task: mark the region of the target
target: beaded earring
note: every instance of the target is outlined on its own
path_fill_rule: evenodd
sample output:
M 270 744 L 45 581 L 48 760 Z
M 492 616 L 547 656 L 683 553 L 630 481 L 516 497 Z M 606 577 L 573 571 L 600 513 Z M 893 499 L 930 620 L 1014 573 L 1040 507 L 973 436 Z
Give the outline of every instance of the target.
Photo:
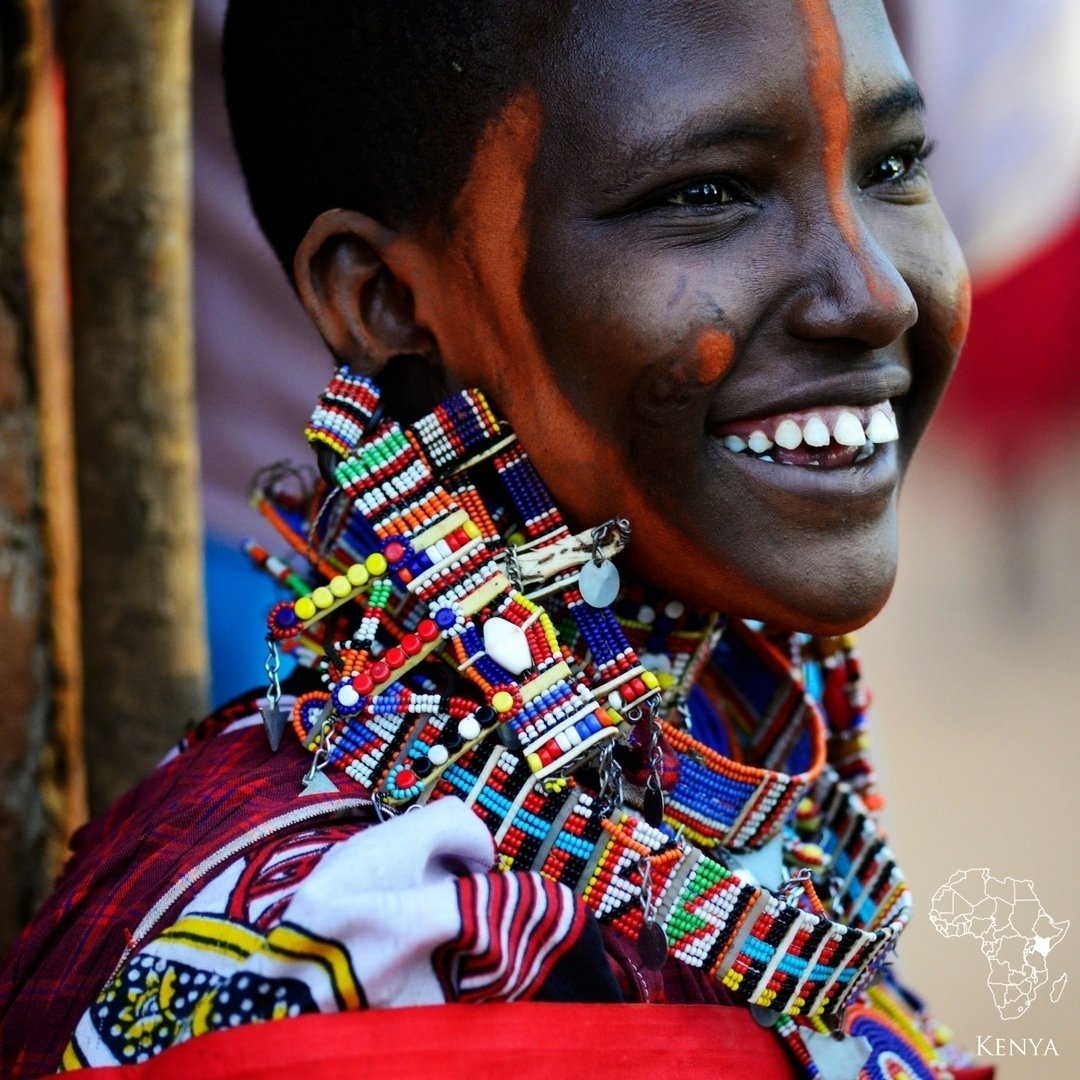
M 379 407 L 379 392 L 373 381 L 366 376 L 352 372 L 348 365 L 342 365 L 335 372 L 328 386 L 322 393 L 305 429 L 305 437 L 316 452 L 322 474 L 329 481 L 338 460 L 346 458 L 357 449 Z M 332 457 L 327 456 L 327 451 L 332 452 Z

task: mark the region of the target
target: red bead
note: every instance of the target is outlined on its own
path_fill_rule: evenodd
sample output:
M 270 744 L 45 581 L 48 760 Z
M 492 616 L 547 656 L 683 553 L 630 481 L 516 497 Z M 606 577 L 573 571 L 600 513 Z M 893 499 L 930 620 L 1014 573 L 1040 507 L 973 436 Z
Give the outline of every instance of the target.
M 391 647 L 384 655 L 384 660 L 393 670 L 402 667 L 407 661 L 407 657 L 405 651 L 399 647 Z
M 404 545 L 397 541 L 391 541 L 386 546 L 384 550 L 385 557 L 390 564 L 396 564 L 404 559 L 406 553 L 406 549 Z
M 423 643 L 418 635 L 414 634 L 406 634 L 401 641 L 401 647 L 408 656 L 416 656 L 422 651 Z
M 460 530 L 456 530 L 444 538 L 447 545 L 451 551 L 457 551 L 462 545 L 462 534 Z
M 419 624 L 416 631 L 421 640 L 428 643 L 435 641 L 440 635 L 439 629 L 433 620 L 428 619 L 424 619 Z
M 381 683 L 390 677 L 391 671 L 390 666 L 381 660 L 374 663 L 369 670 L 369 674 L 376 684 Z
M 366 696 L 374 690 L 375 683 L 371 676 L 366 673 L 360 673 L 352 679 L 352 685 L 357 692 L 362 696 Z
M 399 790 L 406 790 L 411 788 L 418 783 L 418 776 L 410 769 L 405 768 L 400 770 L 396 775 L 395 782 Z

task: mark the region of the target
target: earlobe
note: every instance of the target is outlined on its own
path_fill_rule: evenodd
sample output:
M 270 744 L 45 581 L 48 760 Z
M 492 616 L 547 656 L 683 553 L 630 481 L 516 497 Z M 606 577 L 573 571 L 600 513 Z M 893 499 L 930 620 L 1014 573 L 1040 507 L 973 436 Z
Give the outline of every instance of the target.
M 383 255 L 397 234 L 364 213 L 336 208 L 322 213 L 314 220 L 294 256 L 294 276 L 302 304 L 339 362 L 348 364 L 355 371 L 371 376 L 378 374 L 393 357 L 404 355 L 432 356 L 435 347 L 430 334 L 416 325 L 414 296 L 410 287 L 393 272 Z

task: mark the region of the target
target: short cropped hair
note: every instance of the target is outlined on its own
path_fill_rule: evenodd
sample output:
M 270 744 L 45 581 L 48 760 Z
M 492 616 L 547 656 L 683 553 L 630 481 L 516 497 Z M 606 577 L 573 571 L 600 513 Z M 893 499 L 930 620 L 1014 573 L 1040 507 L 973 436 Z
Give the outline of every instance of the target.
M 538 48 L 554 29 L 559 5 L 551 0 L 230 0 L 225 28 L 224 63 L 227 102 L 234 137 L 256 218 L 290 277 L 294 253 L 312 221 L 325 210 L 339 207 L 363 211 L 395 229 L 420 220 L 435 222 L 465 181 L 471 154 L 486 120 L 535 74 Z

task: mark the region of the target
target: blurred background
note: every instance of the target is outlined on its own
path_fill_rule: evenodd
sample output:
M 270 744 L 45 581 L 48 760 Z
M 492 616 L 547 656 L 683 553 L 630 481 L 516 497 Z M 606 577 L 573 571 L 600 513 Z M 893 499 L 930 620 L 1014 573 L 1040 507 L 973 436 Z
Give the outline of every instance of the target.
M 9 698 L 0 728 L 0 950 L 42 898 L 71 826 L 115 796 L 168 749 L 183 719 L 263 681 L 263 621 L 274 591 L 239 550 L 244 537 L 278 547 L 245 498 L 254 471 L 273 460 L 309 460 L 301 431 L 331 365 L 250 215 L 229 139 L 220 85 L 218 41 L 225 0 L 183 3 L 178 0 L 115 0 L 67 5 L 55 39 L 40 0 L 19 0 L 0 19 L 6 81 L 0 217 L 0 454 L 0 609 L 15 641 L 0 657 Z M 875 693 L 875 743 L 889 835 L 916 894 L 915 918 L 900 947 L 899 970 L 970 1048 L 980 1037 L 1053 1039 L 1059 1056 L 1001 1059 L 999 1078 L 1074 1077 L 1080 1069 L 1078 983 L 1051 1004 L 1048 984 L 1024 1018 L 1001 1021 L 986 984 L 988 969 L 974 939 L 942 940 L 927 919 L 931 896 L 958 868 L 987 867 L 994 876 L 1030 879 L 1047 913 L 1058 922 L 1080 916 L 1072 823 L 1079 820 L 1080 573 L 1080 277 L 1080 5 L 1074 0 L 894 0 L 889 13 L 929 104 L 933 182 L 969 259 L 974 281 L 974 325 L 956 381 L 908 479 L 903 503 L 900 577 L 889 607 L 861 636 L 865 670 Z M 109 249 L 107 227 L 136 219 L 147 235 L 128 294 L 101 294 L 130 251 Z M 1080 981 L 1080 927 L 1074 927 L 1049 956 L 1050 983 L 1064 972 Z M 96 160 L 102 138 L 133 145 L 132 169 L 122 182 Z M 123 437 L 102 433 L 89 402 L 107 412 L 110 395 L 129 404 L 130 428 Z M 130 312 L 152 309 L 157 323 L 94 325 L 102 303 Z M 149 664 L 157 674 L 125 698 L 113 673 Z M 123 545 L 122 523 L 143 529 L 145 551 Z M 167 627 L 154 623 L 164 593 L 175 616 Z M 182 510 L 196 484 L 202 492 L 201 515 Z M 193 220 L 193 253 L 178 241 Z M 191 280 L 194 332 L 185 319 Z

